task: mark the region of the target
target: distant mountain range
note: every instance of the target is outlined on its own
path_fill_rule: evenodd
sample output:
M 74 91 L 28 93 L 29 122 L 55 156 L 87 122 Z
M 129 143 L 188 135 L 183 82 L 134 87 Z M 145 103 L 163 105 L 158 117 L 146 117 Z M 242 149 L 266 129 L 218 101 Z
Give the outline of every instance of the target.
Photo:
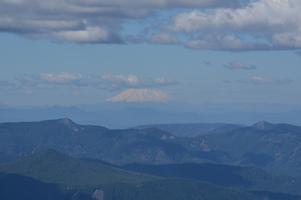
M 251 126 L 243 126 L 227 124 L 172 124 L 150 125 L 139 127 L 137 128 L 157 128 L 161 130 L 167 131 L 179 137 L 186 137 L 186 143 L 181 143 L 188 149 L 201 150 L 210 154 L 211 161 L 213 160 L 219 163 L 223 163 L 246 166 L 253 166 L 262 168 L 279 173 L 282 173 L 293 176 L 298 176 L 301 172 L 300 168 L 301 160 L 301 127 L 289 124 L 273 124 L 265 121 L 261 121 Z M 192 137 L 190 141 L 187 137 Z
M 223 162 L 238 165 L 243 165 L 261 167 L 271 171 L 288 174 L 294 176 L 298 176 L 301 172 L 301 127 L 288 124 L 272 124 L 264 121 L 256 123 L 252 126 L 239 128 L 222 134 L 212 134 L 198 137 L 199 142 L 194 145 L 199 145 L 201 144 L 207 146 L 208 150 L 213 151 L 224 151 L 229 157 Z
M 186 123 L 182 124 L 160 124 L 148 125 L 133 127 L 137 129 L 155 128 L 164 131 L 168 132 L 178 137 L 194 137 L 202 135 L 212 134 L 223 133 L 231 131 L 238 128 L 243 127 L 242 125 L 233 124 L 219 123 Z
M 76 124 L 71 119 L 67 119 L 52 120 L 37 122 L 13 123 L 4 123 L 0 124 L 0 154 L 4 161 L 8 158 L 16 158 L 22 155 L 27 155 L 45 149 L 53 149 L 78 157 L 84 157 L 103 160 L 113 163 L 118 164 L 138 162 L 145 163 L 166 163 L 183 162 L 187 160 L 199 160 L 206 159 L 207 153 L 203 156 L 196 155 L 188 149 L 186 149 L 176 137 L 169 133 L 156 129 L 135 129 L 111 130 L 104 127 L 96 126 L 85 126 Z
M 267 120 L 276 123 L 283 122 L 301 125 L 301 110 L 293 106 L 285 106 L 291 109 L 293 111 L 284 111 L 276 108 L 284 107 L 280 105 L 261 105 L 258 109 L 257 106 L 248 106 L 252 108 L 256 107 L 256 111 L 252 111 L 241 109 L 236 109 L 228 106 L 216 105 L 205 105 L 200 108 L 186 105 L 188 104 L 154 104 L 156 105 L 146 104 L 137 105 L 131 104 L 105 103 L 107 104 L 95 105 L 61 106 L 46 106 L 24 107 L 18 107 L 0 106 L 0 122 L 8 122 L 33 121 L 53 119 L 66 117 L 71 118 L 80 123 L 85 124 L 103 125 L 107 127 L 116 128 L 125 128 L 148 124 L 172 124 L 195 123 L 204 122 L 208 123 L 223 122 L 233 124 L 250 124 L 261 119 Z M 270 109 L 263 109 L 267 107 Z
M 301 127 L 287 124 L 273 124 L 266 122 L 259 122 L 252 126 L 242 126 L 218 124 L 213 124 L 211 128 L 208 124 L 199 124 L 190 126 L 190 124 L 174 125 L 147 126 L 147 128 L 127 129 L 109 129 L 104 127 L 88 125 L 89 126 L 79 125 L 69 119 L 63 119 L 34 122 L 4 123 L 0 123 L 0 160 L 3 162 L 15 159 L 23 155 L 27 155 L 47 149 L 54 149 L 72 156 L 101 160 L 119 165 L 132 163 L 149 164 L 196 163 L 202 163 L 206 162 L 215 163 L 257 167 L 265 169 L 269 171 L 280 173 L 292 176 L 298 176 L 301 172 Z M 166 126 L 172 133 L 167 132 Z

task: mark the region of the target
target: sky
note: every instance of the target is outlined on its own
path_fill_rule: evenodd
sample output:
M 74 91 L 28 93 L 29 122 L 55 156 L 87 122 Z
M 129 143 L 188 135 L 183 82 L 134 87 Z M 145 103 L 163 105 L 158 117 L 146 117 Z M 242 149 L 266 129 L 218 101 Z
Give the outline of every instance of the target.
M 273 109 L 279 109 L 279 104 L 288 108 L 300 109 L 301 62 L 301 0 L 133 0 L 21 0 L 1 0 L 0 8 L 0 104 L 13 106 L 24 105 L 77 105 L 81 104 L 122 103 L 141 104 L 145 103 L 170 104 L 177 102 L 184 104 L 198 106 L 210 104 L 223 105 L 275 105 Z

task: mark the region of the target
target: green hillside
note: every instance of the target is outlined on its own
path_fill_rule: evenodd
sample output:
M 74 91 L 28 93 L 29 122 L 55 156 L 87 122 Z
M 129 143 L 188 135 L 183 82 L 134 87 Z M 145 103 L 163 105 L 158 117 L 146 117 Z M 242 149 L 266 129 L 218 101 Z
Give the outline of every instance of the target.
M 66 186 L 79 187 L 100 186 L 106 184 L 120 183 L 135 184 L 158 179 L 155 177 L 138 173 L 130 172 L 117 168 L 105 163 L 96 161 L 75 159 L 52 150 L 46 151 L 22 158 L 15 162 L 7 164 L 0 165 L 0 171 L 8 173 L 15 173 L 31 177 L 45 182 L 58 184 Z
M 22 199 L 27 200 L 71 200 L 71 196 L 64 193 L 60 190 L 54 184 L 44 183 L 40 181 L 27 177 L 13 174 L 6 174 L 0 173 L 0 200 L 18 200 Z
M 254 166 L 263 168 L 273 172 L 286 174 L 292 176 L 298 177 L 301 172 L 301 127 L 287 124 L 272 124 L 265 122 L 260 122 L 252 126 L 241 128 L 225 133 L 217 135 L 208 135 L 200 137 L 196 139 L 213 151 L 223 151 L 229 156 L 224 158 L 221 162 L 234 164 L 235 165 Z
M 5 173 L 12 173 L 16 174 L 40 181 L 41 185 L 37 183 L 36 188 L 47 186 L 51 186 L 50 191 L 58 191 L 53 194 L 63 195 L 56 199 L 50 195 L 48 200 L 60 200 L 60 198 L 71 198 L 71 200 L 90 200 L 94 194 L 101 194 L 102 200 L 150 200 L 154 199 L 159 200 L 220 200 L 261 200 L 268 195 L 270 200 L 276 200 L 280 196 L 286 195 L 294 197 L 299 200 L 299 196 L 295 196 L 286 194 L 279 194 L 263 192 L 250 192 L 247 188 L 236 187 L 235 190 L 233 186 L 244 182 L 249 183 L 250 179 L 243 180 L 243 176 L 237 174 L 236 180 L 234 180 L 235 185 L 224 185 L 204 179 L 196 174 L 196 178 L 188 177 L 183 175 L 191 175 L 198 172 L 186 166 L 180 170 L 183 174 L 175 174 L 174 177 L 161 174 L 148 173 L 153 175 L 144 173 L 127 171 L 101 161 L 97 161 L 89 159 L 79 159 L 70 157 L 52 150 L 34 154 L 30 156 L 21 158 L 17 161 L 0 165 L 0 172 Z M 226 177 L 220 178 L 228 178 L 235 175 L 235 171 L 239 172 L 239 168 L 227 166 L 220 166 L 224 174 L 231 173 Z M 173 168 L 169 166 L 170 173 L 180 173 Z M 197 173 L 208 173 L 205 168 L 197 169 L 202 171 Z M 8 194 L 3 191 L 0 190 L 0 196 Z M 214 174 L 208 175 L 215 179 Z M 181 170 L 191 170 L 185 172 Z
M 301 180 L 285 176 L 279 176 L 272 174 L 268 173 L 262 169 L 251 167 L 244 167 L 227 165 L 208 163 L 199 164 L 193 163 L 184 163 L 182 164 L 156 165 L 132 164 L 123 166 L 123 170 L 124 169 L 136 172 L 144 173 L 169 178 L 182 178 L 186 179 L 204 181 L 216 185 L 225 187 L 242 189 L 247 190 L 263 190 L 268 191 L 290 193 L 301 194 L 300 190 L 301 184 Z
M 235 190 L 227 189 L 209 184 L 196 181 L 179 179 L 167 179 L 163 180 L 150 182 L 134 187 L 129 187 L 122 185 L 115 186 L 111 194 L 111 199 L 126 200 L 185 200 L 260 200 L 261 198 L 251 193 Z

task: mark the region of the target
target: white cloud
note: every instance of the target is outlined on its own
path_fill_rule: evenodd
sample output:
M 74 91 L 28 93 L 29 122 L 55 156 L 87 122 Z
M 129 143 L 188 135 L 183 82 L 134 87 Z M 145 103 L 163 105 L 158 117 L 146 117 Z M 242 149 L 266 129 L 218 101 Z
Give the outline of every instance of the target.
M 97 27 L 86 27 L 86 29 L 84 30 L 74 30 L 60 31 L 53 34 L 54 36 L 57 40 L 74 42 L 77 43 L 109 43 L 113 41 L 117 41 L 119 37 L 113 38 L 115 37 L 113 33 L 110 33 L 108 29 L 107 28 Z
M 115 96 L 108 99 L 107 100 L 107 101 L 112 102 L 129 102 L 127 103 L 134 102 L 141 102 L 139 103 L 146 102 L 165 102 L 169 100 L 170 98 L 167 94 L 160 90 L 151 89 L 147 88 L 143 88 L 145 89 L 130 89 L 126 90 Z
M 153 81 L 153 83 L 158 85 L 159 86 L 165 86 L 174 85 L 178 84 L 178 82 L 174 80 L 165 78 L 163 77 L 159 78 L 153 79 L 152 83 Z
M 173 33 L 182 34 L 182 44 L 191 48 L 224 50 L 243 50 L 274 49 L 293 49 L 301 48 L 301 0 L 258 0 L 252 1 L 244 7 L 234 8 L 218 8 L 205 11 L 201 10 L 194 10 L 178 14 L 172 18 L 171 22 L 168 26 L 168 30 Z
M 250 78 L 240 80 L 240 82 L 249 84 L 260 85 L 281 85 L 288 84 L 292 82 L 293 82 L 293 80 L 285 78 L 275 78 L 260 76 L 251 76 L 253 77 L 248 77 Z
M 131 88 L 160 88 L 178 84 L 178 82 L 171 79 L 163 78 L 165 77 L 157 78 L 141 78 L 135 75 L 88 75 L 78 74 L 67 72 L 63 72 L 59 73 L 42 73 L 38 75 L 34 74 L 24 75 L 15 77 L 13 80 L 0 81 L 0 88 L 15 89 L 38 89 L 66 87 L 71 88 L 75 90 L 82 88 L 89 88 L 101 90 L 114 91 L 120 91 Z
M 108 88 L 112 90 L 118 90 L 130 88 L 143 88 L 147 87 L 148 88 L 153 88 L 169 86 L 178 84 L 178 82 L 174 80 L 168 79 L 163 77 L 159 78 L 140 78 L 135 75 L 126 75 L 128 76 L 122 75 L 103 75 L 105 76 L 101 76 L 101 87 Z
M 224 65 L 225 67 L 231 70 L 255 70 L 258 68 L 256 67 L 257 66 L 244 64 L 240 62 L 231 61 L 233 62 L 228 63 Z
M 82 75 L 78 74 L 78 75 L 65 72 L 56 74 L 50 73 L 43 73 L 39 75 L 40 80 L 52 84 L 61 84 L 72 83 L 72 82 L 80 80 L 82 77 Z
M 136 75 L 126 75 L 128 76 L 122 75 L 105 75 L 101 77 L 105 84 L 109 85 L 113 88 L 128 87 L 136 87 L 142 84 L 143 82 L 143 81 L 139 79 Z

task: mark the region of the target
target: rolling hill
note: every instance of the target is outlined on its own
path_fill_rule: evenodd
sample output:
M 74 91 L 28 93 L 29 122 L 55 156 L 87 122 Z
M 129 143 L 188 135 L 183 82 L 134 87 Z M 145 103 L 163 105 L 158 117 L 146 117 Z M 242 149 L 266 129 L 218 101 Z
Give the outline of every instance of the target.
M 245 167 L 208 163 L 199 164 L 195 163 L 185 163 L 181 164 L 155 165 L 132 164 L 123 166 L 122 168 L 130 171 L 143 173 L 150 174 L 157 176 L 169 178 L 181 178 L 186 179 L 203 181 L 208 182 L 212 184 L 224 187 L 235 188 L 252 191 L 252 190 L 261 191 L 266 191 L 288 193 L 301 194 L 299 189 L 301 185 L 301 179 L 298 179 L 285 176 L 281 176 L 269 173 L 261 169 L 252 167 Z
M 127 171 L 99 161 L 84 160 L 72 158 L 52 150 L 38 153 L 31 156 L 22 158 L 15 162 L 1 165 L 0 170 L 3 173 L 12 173 L 32 178 L 43 182 L 50 185 L 56 184 L 67 196 L 76 196 L 78 200 L 82 200 L 89 198 L 95 194 L 99 194 L 100 200 L 128 200 L 147 199 L 170 200 L 198 199 L 211 200 L 259 200 L 258 195 L 249 192 L 233 189 L 225 188 L 204 182 L 184 179 L 157 177 L 140 173 Z M 49 195 L 49 200 L 61 200 Z M 5 191 L 2 191 L 0 195 L 6 195 Z M 44 185 L 37 185 L 36 188 L 42 187 Z
M 19 175 L 14 174 L 10 174 L 0 173 L 0 200 L 18 200 L 22 199 L 35 200 L 71 200 L 71 196 L 64 193 L 54 184 L 44 183 L 40 181 L 27 177 Z
M 0 171 L 8 173 L 12 173 L 19 174 L 37 179 L 49 183 L 54 183 L 70 187 L 82 187 L 86 188 L 90 186 L 94 186 L 107 184 L 120 183 L 135 184 L 158 179 L 153 176 L 140 174 L 141 173 L 130 172 L 113 166 L 104 162 L 87 159 L 76 159 L 53 150 L 47 150 L 29 156 L 23 157 L 14 162 L 4 164 L 0 165 Z

